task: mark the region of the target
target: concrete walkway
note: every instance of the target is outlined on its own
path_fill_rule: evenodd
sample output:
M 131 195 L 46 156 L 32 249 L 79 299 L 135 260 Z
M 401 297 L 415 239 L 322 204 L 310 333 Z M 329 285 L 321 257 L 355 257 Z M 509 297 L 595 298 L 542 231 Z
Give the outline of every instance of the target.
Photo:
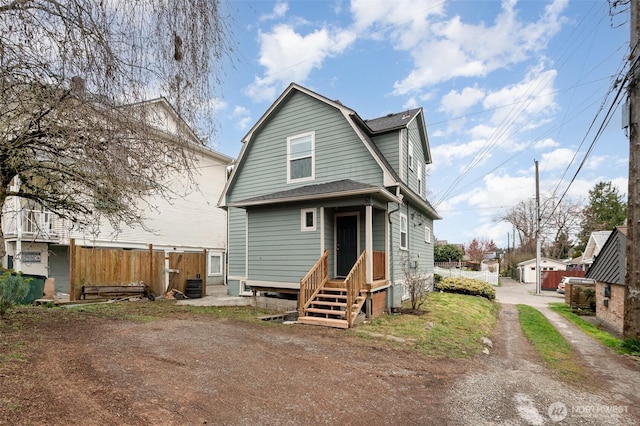
M 536 307 L 546 307 L 548 303 L 557 302 L 561 303 L 564 302 L 564 295 L 554 291 L 544 290 L 539 294 L 535 294 L 536 284 L 530 284 L 520 283 L 510 278 L 500 277 L 501 286 L 496 288 L 496 300 L 501 303 L 510 304 L 523 304 Z
M 206 287 L 206 292 L 207 296 L 199 298 L 179 300 L 175 303 L 179 305 L 204 306 L 252 306 L 264 309 L 279 311 L 292 311 L 297 309 L 297 301 L 293 300 L 256 296 L 258 297 L 245 296 L 239 297 L 229 296 L 227 293 L 227 286 L 223 285 L 211 285 Z

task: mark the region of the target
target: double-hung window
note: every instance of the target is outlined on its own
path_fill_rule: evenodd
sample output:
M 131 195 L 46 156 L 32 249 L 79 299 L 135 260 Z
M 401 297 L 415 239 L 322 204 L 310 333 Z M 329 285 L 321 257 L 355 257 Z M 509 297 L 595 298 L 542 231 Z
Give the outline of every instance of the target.
M 311 180 L 315 179 L 315 131 L 302 134 L 287 138 L 287 183 L 293 183 L 303 181 Z
M 408 225 L 407 216 L 403 214 L 400 214 L 400 248 L 403 249 L 407 249 L 408 247 Z

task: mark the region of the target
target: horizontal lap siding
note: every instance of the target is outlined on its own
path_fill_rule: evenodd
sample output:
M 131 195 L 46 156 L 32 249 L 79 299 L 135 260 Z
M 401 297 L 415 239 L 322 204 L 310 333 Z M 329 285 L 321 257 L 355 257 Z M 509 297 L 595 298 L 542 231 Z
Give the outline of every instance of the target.
M 412 170 L 407 167 L 408 175 L 407 183 L 410 189 L 419 194 L 418 184 L 417 179 L 418 173 L 424 173 L 425 153 L 423 149 L 422 142 L 418 128 L 415 119 L 409 126 L 408 132 L 409 138 L 413 142 L 414 154 L 414 166 Z M 408 148 L 408 141 L 405 142 Z
M 400 174 L 399 142 L 400 141 L 400 131 L 393 132 L 374 137 L 374 141 L 380 151 L 399 176 Z
M 241 164 L 228 195 L 228 201 L 231 202 L 303 186 L 324 183 L 344 179 L 348 179 L 381 186 L 383 182 L 381 170 L 340 111 L 306 95 L 296 92 L 282 105 L 253 137 L 246 150 Z M 287 137 L 293 136 L 311 131 L 315 131 L 315 180 L 294 184 L 287 184 L 287 160 L 286 153 Z
M 378 251 L 386 251 L 385 242 L 385 212 L 380 210 L 374 210 L 373 221 L 373 250 Z
M 320 228 L 319 223 L 315 231 L 301 233 L 300 208 L 289 208 L 265 209 L 257 211 L 253 210 L 249 212 L 249 279 L 263 281 L 288 282 L 299 282 L 320 257 Z
M 393 281 L 404 281 L 402 262 L 406 256 L 411 260 L 417 260 L 420 274 L 429 274 L 433 272 L 433 245 L 434 238 L 432 233 L 431 243 L 425 242 L 425 232 L 424 227 L 427 226 L 431 228 L 433 233 L 433 221 L 425 216 L 425 212 L 422 212 L 422 224 L 416 219 L 411 218 L 411 213 L 418 213 L 418 211 L 404 203 L 400 208 L 399 212 L 394 212 L 391 216 L 392 236 L 391 249 L 393 252 L 392 257 L 394 278 L 392 276 Z M 408 234 L 408 250 L 400 250 L 400 218 L 399 213 L 403 213 L 407 216 L 408 224 L 407 230 Z
M 236 208 L 229 208 L 228 221 L 229 219 L 229 246 L 228 251 L 229 275 L 234 276 L 240 276 L 244 277 L 246 273 L 245 268 L 246 245 L 245 218 L 245 210 Z

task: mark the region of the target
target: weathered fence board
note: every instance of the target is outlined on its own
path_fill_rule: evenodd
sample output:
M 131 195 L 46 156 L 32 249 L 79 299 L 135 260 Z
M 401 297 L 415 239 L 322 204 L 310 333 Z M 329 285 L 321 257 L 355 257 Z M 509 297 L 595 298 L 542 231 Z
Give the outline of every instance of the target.
M 187 278 L 195 278 L 199 276 L 203 278 L 202 295 L 205 295 L 206 281 L 206 252 L 176 253 L 170 253 L 166 256 L 164 251 L 154 251 L 150 244 L 149 250 L 133 250 L 98 248 L 89 248 L 77 246 L 72 240 L 70 251 L 70 294 L 71 300 L 79 300 L 82 285 L 102 286 L 115 285 L 124 285 L 142 282 L 151 288 L 155 295 L 164 294 L 166 282 L 165 276 L 166 260 L 168 260 L 169 280 L 168 287 L 184 292 Z

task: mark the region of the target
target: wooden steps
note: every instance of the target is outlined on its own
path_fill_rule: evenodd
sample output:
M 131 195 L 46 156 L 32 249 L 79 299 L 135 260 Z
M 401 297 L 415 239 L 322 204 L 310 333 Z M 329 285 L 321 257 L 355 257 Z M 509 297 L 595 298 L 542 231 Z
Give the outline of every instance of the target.
M 305 311 L 305 315 L 298 318 L 298 322 L 303 324 L 327 326 L 337 328 L 349 328 L 348 313 L 353 317 L 357 316 L 366 298 L 364 295 L 358 296 L 351 307 L 347 310 L 347 293 L 345 288 L 335 287 L 324 287 L 320 291 L 309 304 Z

